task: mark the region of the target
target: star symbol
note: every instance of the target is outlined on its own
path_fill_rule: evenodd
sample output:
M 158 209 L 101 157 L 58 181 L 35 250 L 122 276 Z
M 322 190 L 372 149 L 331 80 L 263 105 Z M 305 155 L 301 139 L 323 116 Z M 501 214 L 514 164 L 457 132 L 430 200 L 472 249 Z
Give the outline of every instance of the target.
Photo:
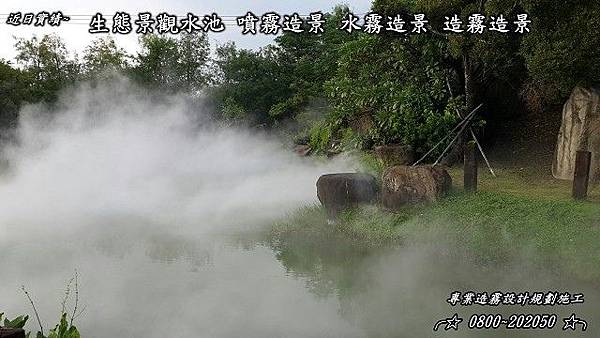
M 576 319 L 575 314 L 572 314 L 570 317 L 563 319 L 564 323 L 565 323 L 563 327 L 563 331 L 570 329 L 574 331 L 576 330 L 576 323 L 577 323 Z
M 584 320 L 577 318 L 575 314 L 573 313 L 570 317 L 566 318 L 563 319 L 564 322 L 563 331 L 570 329 L 573 331 L 577 330 L 576 329 L 577 324 L 582 324 L 582 331 L 586 331 L 587 327 L 587 322 Z
M 458 324 L 462 322 L 464 320 L 461 318 L 457 316 L 459 315 L 455 313 L 451 318 L 440 320 L 435 324 L 433 329 L 434 331 L 438 331 L 440 325 L 445 324 L 444 330 L 447 331 L 453 328 L 456 332 L 458 329 Z
M 446 325 L 444 329 L 447 331 L 447 330 L 451 329 L 458 330 L 458 324 L 462 322 L 463 320 L 463 319 L 458 317 L 458 314 L 455 313 L 452 318 L 447 319 Z

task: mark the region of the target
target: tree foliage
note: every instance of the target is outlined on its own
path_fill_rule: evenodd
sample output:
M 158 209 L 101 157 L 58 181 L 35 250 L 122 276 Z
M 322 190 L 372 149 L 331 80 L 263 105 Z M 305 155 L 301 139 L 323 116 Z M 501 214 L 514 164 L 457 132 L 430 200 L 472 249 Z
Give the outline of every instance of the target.
M 544 105 L 562 103 L 568 97 L 575 86 L 579 85 L 587 87 L 600 84 L 600 36 L 598 32 L 600 25 L 600 2 L 593 1 L 568 0 L 559 2 L 550 0 L 524 0 L 524 8 L 530 13 L 533 23 L 533 30 L 524 37 L 521 53 L 525 57 L 529 78 L 525 92 L 529 102 L 534 108 L 543 109 Z
M 120 47 L 118 47 L 114 39 L 110 36 L 107 37 L 97 38 L 88 45 L 84 51 L 82 67 L 86 77 L 91 78 L 100 76 L 104 72 L 108 71 L 117 72 L 124 72 L 129 67 L 128 56 L 124 49 Z
M 294 93 L 289 99 L 281 102 L 270 110 L 271 116 L 289 116 L 303 107 L 312 98 L 323 96 L 324 84 L 336 74 L 342 46 L 347 43 L 356 39 L 356 35 L 349 34 L 338 29 L 338 25 L 343 16 L 351 11 L 347 6 L 336 6 L 331 13 L 324 13 L 324 22 L 323 33 L 315 34 L 309 31 L 309 27 L 305 25 L 303 33 L 292 33 L 286 32 L 274 40 L 281 51 L 280 57 L 287 70 L 291 75 L 290 88 Z
M 29 40 L 23 39 L 19 39 L 15 45 L 17 52 L 16 60 L 18 64 L 22 66 L 24 71 L 33 79 L 31 86 L 31 91 L 32 101 L 43 101 L 52 102 L 56 100 L 58 90 L 70 84 L 74 83 L 78 76 L 80 67 L 75 56 L 68 51 L 65 44 L 58 36 L 52 34 L 50 35 L 44 35 L 40 40 L 35 36 Z
M 332 113 L 329 117 L 332 129 L 343 129 L 348 127 L 348 121 L 360 115 L 369 115 L 374 121 L 374 127 L 368 136 L 376 143 L 400 143 L 412 145 L 420 151 L 444 134 L 454 123 L 457 117 L 456 112 L 461 106 L 459 101 L 453 100 L 446 85 L 447 72 L 440 64 L 440 54 L 444 50 L 433 41 L 420 41 L 415 43 L 423 44 L 420 49 L 409 48 L 403 42 L 382 37 L 363 35 L 357 40 L 346 44 L 342 50 L 336 75 L 325 87 L 332 106 Z
M 317 34 L 310 32 L 308 25 L 303 26 L 304 33 L 285 32 L 276 38 L 274 43 L 257 51 L 239 49 L 232 43 L 218 47 L 216 62 L 219 73 L 215 97 L 220 106 L 227 110 L 231 107 L 244 110 L 249 117 L 260 123 L 272 124 L 283 119 L 292 118 L 307 105 L 311 98 L 323 97 L 324 85 L 335 73 L 341 47 L 347 42 L 354 40 L 356 37 L 339 30 L 337 26 L 342 16 L 350 10 L 345 6 L 338 6 L 330 13 L 324 13 L 325 22 L 324 33 Z M 226 115 L 231 115 L 226 111 L 222 111 Z
M 30 88 L 32 84 L 31 78 L 29 74 L 17 68 L 14 68 L 11 64 L 4 60 L 0 60 L 0 129 L 4 129 L 14 127 L 17 119 L 18 111 L 22 102 L 29 100 L 31 95 Z
M 600 4 L 596 1 L 567 0 L 562 2 L 550 0 L 374 0 L 371 9 L 385 17 L 400 14 L 409 23 L 414 13 L 424 13 L 429 21 L 428 32 L 423 34 L 400 34 L 384 32 L 380 34 L 348 33 L 339 29 L 341 18 L 351 11 L 345 6 L 338 6 L 325 15 L 324 33 L 313 34 L 305 24 L 303 33 L 283 32 L 269 45 L 256 50 L 240 49 L 233 42 L 218 46 L 212 55 L 206 34 L 146 35 L 139 40 L 140 52 L 130 56 L 109 37 L 94 40 L 85 50 L 81 59 L 69 52 L 61 39 L 56 35 L 19 39 L 16 44 L 16 66 L 4 61 L 0 63 L 0 123 L 4 126 L 15 124 L 16 113 L 23 102 L 54 102 L 61 88 L 82 80 L 104 80 L 105 69 L 125 73 L 142 86 L 167 92 L 184 92 L 195 96 L 206 89 L 225 120 L 248 121 L 255 125 L 276 126 L 279 122 L 294 119 L 307 126 L 300 138 L 310 138 L 315 147 L 325 149 L 340 140 L 354 147 L 367 147 L 373 144 L 396 142 L 410 144 L 419 152 L 425 151 L 457 122 L 458 117 L 483 102 L 482 117 L 488 121 L 487 130 L 498 130 L 501 121 L 525 112 L 521 93 L 531 107 L 544 110 L 556 103 L 562 103 L 576 85 L 591 86 L 600 84 L 600 35 L 596 33 L 600 23 Z M 450 34 L 441 30 L 444 21 L 457 13 L 465 25 L 472 13 L 479 13 L 489 18 L 501 14 L 510 22 L 520 13 L 529 13 L 531 31 L 525 34 L 486 32 L 482 34 Z M 351 125 L 358 116 L 368 116 L 372 121 L 367 131 L 358 131 Z
M 40 331 L 36 332 L 35 338 L 80 338 L 81 336 L 76 327 L 71 324 L 67 319 L 67 313 L 62 313 L 60 321 L 53 329 L 51 329 L 47 336 Z M 23 329 L 29 319 L 29 316 L 20 316 L 12 320 L 7 319 L 9 318 L 4 318 L 3 326 L 9 328 L 19 329 Z M 31 337 L 31 331 L 26 334 L 27 338 Z M 0 313 L 0 321 L 2 318 L 4 313 Z
M 217 47 L 216 54 L 216 62 L 219 72 L 217 86 L 214 92 L 215 97 L 221 108 L 223 116 L 237 115 L 230 110 L 243 111 L 246 116 L 258 124 L 270 124 L 269 112 L 274 105 L 291 97 L 292 91 L 290 87 L 291 79 L 290 73 L 279 57 L 280 49 L 275 46 L 271 46 L 255 51 L 237 48 L 233 42 Z
M 206 35 L 201 33 L 183 34 L 176 38 L 158 35 L 145 35 L 140 40 L 141 52 L 137 55 L 136 62 L 137 64 L 133 70 L 134 78 L 146 86 L 174 91 L 184 91 L 195 94 L 208 83 L 207 65 L 209 52 L 209 46 Z

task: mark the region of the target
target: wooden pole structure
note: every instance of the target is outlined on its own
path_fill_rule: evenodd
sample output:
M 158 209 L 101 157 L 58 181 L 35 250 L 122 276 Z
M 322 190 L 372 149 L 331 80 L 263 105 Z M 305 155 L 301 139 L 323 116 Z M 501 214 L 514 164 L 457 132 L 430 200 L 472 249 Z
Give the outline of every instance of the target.
M 591 152 L 587 151 L 577 151 L 576 156 L 572 195 L 577 200 L 584 200 L 587 196 L 589 180 L 591 163 Z
M 477 149 L 475 141 L 470 141 L 465 145 L 464 154 L 464 190 L 467 192 L 477 192 L 478 174 Z
M 474 116 L 474 112 L 475 112 L 484 105 L 482 104 L 481 104 L 475 108 L 471 113 L 469 118 L 465 118 L 464 123 L 461 128 L 456 135 L 451 141 L 438 158 L 434 163 L 433 166 L 435 166 L 441 161 L 444 156 L 459 138 L 466 128 L 467 128 L 471 121 Z
M 470 132 L 473 139 L 476 143 L 477 146 L 488 168 L 488 169 L 493 177 L 497 177 L 483 149 L 483 148 L 477 138 L 472 128 L 470 128 Z
M 418 165 L 420 163 L 439 146 L 450 137 L 453 133 L 461 128 L 463 128 L 458 132 L 460 133 L 464 130 L 463 126 L 468 123 L 469 123 L 471 119 L 476 112 L 484 104 L 481 104 L 476 108 L 464 118 L 463 118 L 459 124 L 455 126 L 456 127 L 441 140 L 431 149 L 416 162 L 412 165 L 414 166 Z M 450 145 L 451 146 L 455 141 L 457 137 L 456 137 L 452 141 Z M 447 151 L 445 149 L 444 153 Z

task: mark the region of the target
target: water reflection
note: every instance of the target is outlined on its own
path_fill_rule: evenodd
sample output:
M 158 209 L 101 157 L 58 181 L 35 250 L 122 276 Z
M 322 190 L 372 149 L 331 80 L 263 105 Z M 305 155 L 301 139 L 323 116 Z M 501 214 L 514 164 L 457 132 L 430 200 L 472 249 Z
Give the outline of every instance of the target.
M 445 246 L 443 242 L 412 244 L 385 250 L 370 250 L 341 236 L 316 234 L 310 231 L 279 232 L 268 240 L 277 258 L 291 275 L 305 277 L 308 290 L 320 297 L 335 294 L 340 303 L 340 315 L 346 320 L 363 329 L 367 337 L 565 337 L 562 320 L 575 312 L 590 323 L 600 321 L 600 288 L 595 284 L 580 282 L 552 267 L 536 267 L 529 263 L 524 256 L 521 260 L 484 265 L 461 248 Z M 505 292 L 539 292 L 558 291 L 585 294 L 586 304 L 558 307 L 523 306 L 487 307 L 480 306 L 460 307 L 451 307 L 446 301 L 452 291 Z M 554 330 L 535 331 L 531 330 L 468 330 L 466 326 L 469 317 L 476 313 L 501 313 L 508 316 L 513 313 L 555 313 L 560 317 Z M 461 330 L 454 332 L 432 332 L 433 324 L 440 319 L 450 317 L 456 312 L 464 319 Z M 585 332 L 569 332 L 568 336 L 585 337 L 596 337 L 600 331 L 595 327 L 591 327 Z
M 566 317 L 574 310 L 591 324 L 587 334 L 569 332 L 569 337 L 596 337 L 597 333 L 599 295 L 597 285 L 586 285 L 547 270 L 534 268 L 523 262 L 494 266 L 480 266 L 459 251 L 439 245 L 409 246 L 385 250 L 374 250 L 359 246 L 337 235 L 295 232 L 287 236 L 276 236 L 267 231 L 254 231 L 231 234 L 206 234 L 195 238 L 141 222 L 124 230 L 116 224 L 106 225 L 101 232 L 90 230 L 50 242 L 26 241 L 1 247 L 0 255 L 11 264 L 4 267 L 0 277 L 2 309 L 10 314 L 31 312 L 27 303 L 17 289 L 24 283 L 32 293 L 46 323 L 57 317 L 63 290 L 75 267 L 79 270 L 83 305 L 87 308 L 78 325 L 87 337 L 449 337 L 565 337 L 559 327 L 550 332 L 508 331 L 480 332 L 463 328 L 456 332 L 432 332 L 433 322 L 458 312 L 464 319 L 474 313 L 555 313 Z M 444 301 L 453 290 L 496 291 L 575 291 L 585 293 L 586 304 L 580 306 L 557 308 L 452 308 Z
M 348 337 L 363 337 L 364 331 L 339 316 L 339 303 L 336 297 L 315 297 L 305 288 L 306 278 L 290 278 L 280 263 L 274 259 L 273 251 L 257 241 L 240 241 L 224 235 L 204 235 L 200 238 L 192 238 L 148 230 L 141 232 L 134 227 L 129 231 L 113 232 L 104 230 L 101 236 L 92 230 L 73 235 L 79 241 L 73 241 L 63 238 L 49 242 L 24 242 L 0 249 L 4 258 L 11 262 L 0 276 L 0 295 L 2 309 L 10 314 L 31 312 L 26 301 L 19 292 L 19 286 L 24 283 L 32 293 L 45 324 L 57 318 L 64 287 L 76 267 L 79 271 L 82 306 L 87 309 L 78 320 L 78 326 L 86 337 Z M 142 233 L 137 238 L 133 233 Z

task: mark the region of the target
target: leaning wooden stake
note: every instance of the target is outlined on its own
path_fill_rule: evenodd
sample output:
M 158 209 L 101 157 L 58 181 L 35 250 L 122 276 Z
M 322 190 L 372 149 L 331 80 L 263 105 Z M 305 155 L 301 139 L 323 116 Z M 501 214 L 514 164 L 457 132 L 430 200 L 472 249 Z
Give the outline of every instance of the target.
M 442 139 L 431 149 L 416 162 L 412 165 L 415 166 L 422 162 L 426 158 L 436 149 L 451 136 L 453 135 L 453 133 L 460 129 L 459 134 L 463 132 L 465 127 L 470 121 L 473 117 L 476 112 L 484 105 L 480 104 L 470 113 L 457 124 L 453 130 L 449 133 Z M 436 163 L 439 161 L 456 140 L 458 138 L 458 134 L 451 142 L 449 146 L 445 149 L 441 156 Z
M 471 141 L 466 144 L 464 152 L 464 190 L 467 192 L 477 192 L 478 174 L 477 150 L 475 141 Z
M 574 172 L 573 189 L 573 198 L 579 200 L 584 200 L 587 196 L 591 163 L 591 152 L 587 151 L 577 151 L 576 158 L 575 168 Z
M 488 168 L 488 169 L 493 177 L 497 177 L 483 149 L 483 148 L 477 138 L 472 128 L 470 128 L 470 132 L 473 139 L 475 141 L 478 148 Z

